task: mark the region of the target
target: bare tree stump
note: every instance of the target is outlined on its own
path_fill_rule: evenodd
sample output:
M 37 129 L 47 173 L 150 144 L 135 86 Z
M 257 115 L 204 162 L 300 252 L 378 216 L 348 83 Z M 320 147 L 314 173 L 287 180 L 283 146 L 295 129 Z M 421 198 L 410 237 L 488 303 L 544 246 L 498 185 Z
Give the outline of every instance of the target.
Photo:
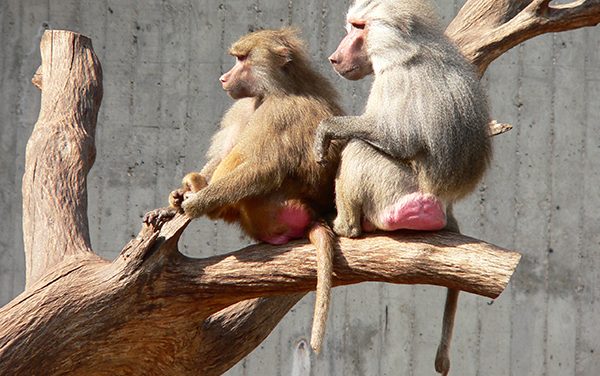
M 190 259 L 177 252 L 177 241 L 189 222 L 185 216 L 178 216 L 163 225 L 143 228 L 114 261 L 103 260 L 90 250 L 87 216 L 86 176 L 94 160 L 94 131 L 102 94 L 101 69 L 88 38 L 68 31 L 46 31 L 41 42 L 42 64 L 32 81 L 42 92 L 42 104 L 39 118 L 27 147 L 26 171 L 23 180 L 23 212 L 27 277 L 26 290 L 0 310 L 0 374 L 31 375 L 87 375 L 118 374 L 172 375 L 191 374 L 216 375 L 228 369 L 261 343 L 291 307 L 307 292 L 315 288 L 316 278 L 314 248 L 302 241 L 279 247 L 256 245 L 225 255 L 202 259 Z M 461 235 L 446 232 L 430 233 L 405 232 L 390 234 L 375 234 L 359 240 L 341 239 L 335 256 L 334 283 L 340 285 L 371 281 L 432 284 L 454 288 L 493 298 L 499 295 L 506 286 L 519 260 L 519 254 Z M 550 1 L 469 0 L 447 31 L 468 58 L 484 72 L 489 63 L 505 51 L 524 40 L 545 32 L 566 30 L 598 23 L 600 17 L 599 0 L 584 0 L 565 5 L 549 5 Z M 501 134 L 509 126 L 493 123 L 491 134 Z
M 96 56 L 93 52 L 91 40 L 81 35 L 64 31 L 47 32 L 41 41 L 42 63 L 32 81 L 43 93 L 39 118 L 27 146 L 26 156 L 27 164 L 23 180 L 23 225 L 26 260 L 26 287 L 30 286 L 52 267 L 67 258 L 92 255 L 89 237 L 87 210 L 87 175 L 95 159 L 95 131 L 97 115 L 102 97 L 102 71 Z

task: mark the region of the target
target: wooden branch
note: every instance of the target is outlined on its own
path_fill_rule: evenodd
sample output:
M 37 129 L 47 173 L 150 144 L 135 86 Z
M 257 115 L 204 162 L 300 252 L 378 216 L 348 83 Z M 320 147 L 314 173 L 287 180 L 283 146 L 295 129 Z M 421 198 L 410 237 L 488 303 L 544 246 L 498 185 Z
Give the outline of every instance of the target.
M 26 149 L 26 167 L 23 179 L 23 224 L 26 261 L 26 287 L 30 286 L 50 268 L 68 257 L 85 257 L 91 253 L 88 227 L 86 178 L 95 158 L 94 136 L 97 116 L 102 96 L 102 75 L 100 65 L 92 49 L 91 40 L 81 35 L 65 31 L 48 31 L 43 36 L 41 43 L 42 64 L 36 73 L 33 82 L 39 88 L 43 87 L 40 114 Z
M 507 132 L 511 130 L 513 127 L 512 125 L 505 123 L 500 123 L 494 120 L 489 123 L 489 127 L 490 137 L 496 136 Z
M 255 245 L 226 255 L 202 259 L 190 259 L 177 252 L 177 241 L 190 220 L 181 214 L 159 228 L 144 227 L 113 262 L 93 258 L 61 263 L 0 311 L 0 374 L 39 374 L 41 369 L 45 375 L 70 374 L 97 374 L 99 362 L 113 374 L 130 373 L 153 375 L 175 375 L 197 373 L 216 376 L 229 368 L 261 342 L 283 316 L 304 293 L 314 289 L 316 282 L 316 264 L 313 247 L 304 241 L 282 246 Z M 372 281 L 396 283 L 427 283 L 458 288 L 491 297 L 497 296 L 504 288 L 518 262 L 519 255 L 461 235 L 447 232 L 378 234 L 357 240 L 343 239 L 334 261 L 335 285 Z M 294 292 L 292 297 L 241 301 L 253 297 L 273 297 Z M 222 336 L 233 342 L 224 342 Z M 236 350 L 223 351 L 228 347 Z
M 338 286 L 369 281 L 409 284 L 430 284 L 454 288 L 493 298 L 497 297 L 506 286 L 520 258 L 518 254 L 466 236 L 449 232 L 398 232 L 394 233 L 371 235 L 363 239 L 347 239 L 342 237 L 339 241 L 340 251 L 334 257 L 334 285 Z M 302 240 L 283 246 L 255 245 L 233 253 L 204 259 L 192 259 L 184 258 L 169 266 L 163 276 L 169 285 L 180 284 L 172 287 L 176 294 L 193 294 L 199 300 L 221 295 L 220 301 L 227 305 L 240 300 L 260 296 L 267 296 L 313 290 L 315 286 L 315 256 L 314 247 Z
M 594 26 L 600 23 L 600 0 L 574 0 L 567 4 L 551 4 L 551 0 L 468 0 L 455 18 L 447 28 L 446 33 L 459 47 L 465 56 L 478 67 L 482 76 L 490 63 L 505 52 L 517 45 L 538 35 L 550 32 L 559 32 L 589 26 Z
M 287 313 L 305 294 L 296 294 L 253 299 L 240 302 L 216 313 L 205 320 L 200 333 L 200 341 L 203 345 L 197 355 L 198 359 L 203 359 L 197 374 L 204 375 L 220 375 L 226 371 L 249 354 L 258 344 L 262 343 L 279 322 Z

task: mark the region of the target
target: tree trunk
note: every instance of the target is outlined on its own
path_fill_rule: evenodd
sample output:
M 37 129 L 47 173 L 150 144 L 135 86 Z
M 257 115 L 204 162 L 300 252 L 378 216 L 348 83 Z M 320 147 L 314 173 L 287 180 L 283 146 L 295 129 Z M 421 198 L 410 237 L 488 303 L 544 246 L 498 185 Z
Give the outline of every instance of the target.
M 26 156 L 27 164 L 23 178 L 22 190 L 23 198 L 23 226 L 26 261 L 26 289 L 55 265 L 73 257 L 89 257 L 93 255 L 90 245 L 87 212 L 87 175 L 95 160 L 95 131 L 97 115 L 102 97 L 102 71 L 96 56 L 93 52 L 91 40 L 81 35 L 65 31 L 53 31 L 45 34 L 41 41 L 42 63 L 32 81 L 39 88 L 43 90 L 39 119 L 27 145 Z

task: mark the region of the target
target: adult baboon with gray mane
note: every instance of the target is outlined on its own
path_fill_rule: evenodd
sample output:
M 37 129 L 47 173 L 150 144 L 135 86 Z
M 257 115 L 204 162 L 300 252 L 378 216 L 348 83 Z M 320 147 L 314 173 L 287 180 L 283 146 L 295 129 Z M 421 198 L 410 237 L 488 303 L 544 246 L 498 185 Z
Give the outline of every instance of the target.
M 434 11 L 428 1 L 356 0 L 347 14 L 347 35 L 329 59 L 336 70 L 344 79 L 357 80 L 373 73 L 375 77 L 364 114 L 357 116 L 338 116 L 323 121 L 318 128 L 315 150 L 318 159 L 323 161 L 330 141 L 334 139 L 348 139 L 336 181 L 336 202 L 338 213 L 333 229 L 338 235 L 357 237 L 362 231 L 410 229 L 417 230 L 439 230 L 445 228 L 458 231 L 458 226 L 452 214 L 452 203 L 472 192 L 483 175 L 492 153 L 488 132 L 489 115 L 486 98 L 474 69 L 445 36 Z M 436 369 L 445 375 L 449 369 L 448 352 L 458 292 L 449 289 L 442 339 L 436 360 Z

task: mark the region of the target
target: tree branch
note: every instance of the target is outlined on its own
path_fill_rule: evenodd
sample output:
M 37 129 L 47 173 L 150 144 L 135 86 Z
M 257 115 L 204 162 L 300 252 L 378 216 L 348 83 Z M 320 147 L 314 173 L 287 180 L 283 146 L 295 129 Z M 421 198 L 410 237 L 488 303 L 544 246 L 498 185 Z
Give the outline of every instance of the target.
M 316 264 L 314 248 L 302 241 L 283 246 L 255 245 L 229 254 L 205 259 L 190 259 L 177 252 L 177 241 L 190 220 L 182 214 L 158 228 L 145 226 L 112 263 L 93 257 L 61 263 L 0 311 L 0 373 L 36 374 L 43 370 L 45 375 L 66 374 L 96 374 L 99 361 L 114 374 L 133 372 L 150 375 L 177 375 L 201 372 L 207 375 L 219 374 L 230 367 L 263 340 L 287 311 L 306 292 L 314 289 L 316 282 Z M 373 281 L 396 283 L 424 283 L 452 287 L 491 297 L 497 296 L 505 287 L 519 259 L 519 255 L 461 235 L 447 232 L 427 233 L 376 234 L 363 239 L 341 239 L 334 263 L 336 285 Z M 239 302 L 256 296 L 276 298 Z M 290 293 L 296 294 L 286 298 L 275 296 Z M 223 351 L 226 346 L 235 347 L 232 351 Z M 225 343 L 220 334 L 233 341 Z M 152 354 L 152 362 L 144 361 Z
M 197 355 L 197 359 L 204 359 L 197 374 L 206 375 L 221 375 L 251 352 L 258 344 L 262 343 L 281 320 L 296 303 L 306 295 L 303 293 L 290 295 L 276 296 L 268 298 L 261 298 L 246 300 L 230 306 L 209 317 L 205 320 L 200 333 L 200 342 L 204 344 Z
M 506 286 L 519 260 L 519 255 L 484 242 L 451 232 L 395 232 L 397 233 L 371 235 L 362 239 L 339 238 L 339 248 L 334 260 L 334 285 L 338 286 L 369 281 L 409 284 L 430 284 L 454 288 L 493 298 L 497 297 Z M 284 246 L 256 245 L 228 254 L 204 259 L 181 258 L 167 267 L 164 276 L 170 285 L 180 284 L 173 286 L 176 295 L 193 293 L 196 298 L 210 299 L 218 295 L 223 296 L 219 299 L 227 305 L 243 299 L 309 291 L 314 289 L 316 278 L 316 263 L 314 247 L 304 241 L 297 241 Z
M 490 137 L 496 136 L 507 132 L 511 130 L 513 127 L 512 125 L 504 123 L 500 123 L 494 120 L 489 123 L 489 127 Z
M 26 260 L 26 287 L 30 286 L 50 268 L 69 257 L 78 257 L 91 253 L 88 227 L 86 178 L 95 158 L 94 136 L 97 116 L 102 96 L 102 74 L 100 65 L 92 49 L 91 40 L 79 34 L 65 31 L 46 31 L 41 40 L 42 64 L 32 81 L 39 89 L 43 86 L 40 115 L 27 145 L 26 158 L 27 162 L 23 180 L 23 225 Z
M 538 35 L 550 32 L 557 32 L 575 29 L 587 26 L 594 26 L 600 23 L 600 0 L 579 0 L 564 4 L 553 4 L 548 0 L 515 0 L 468 0 L 456 17 L 447 28 L 446 33 L 459 47 L 465 56 L 478 67 L 482 76 L 491 62 L 513 47 Z

